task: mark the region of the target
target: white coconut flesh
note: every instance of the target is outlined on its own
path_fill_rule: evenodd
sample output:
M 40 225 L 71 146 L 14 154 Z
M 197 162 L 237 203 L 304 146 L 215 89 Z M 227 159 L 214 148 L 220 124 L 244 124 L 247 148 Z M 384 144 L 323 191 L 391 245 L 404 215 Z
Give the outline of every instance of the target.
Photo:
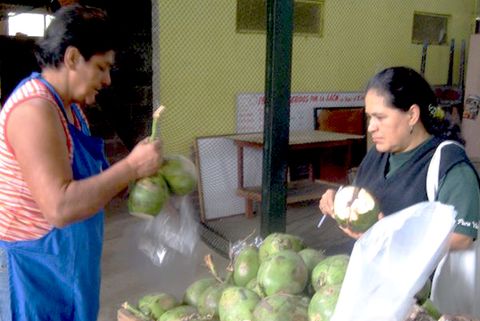
M 370 212 L 375 208 L 375 201 L 371 194 L 365 189 L 353 186 L 347 186 L 342 188 L 336 193 L 334 201 L 334 212 L 336 217 L 341 220 L 353 221 L 357 221 L 359 218 L 359 216 Z

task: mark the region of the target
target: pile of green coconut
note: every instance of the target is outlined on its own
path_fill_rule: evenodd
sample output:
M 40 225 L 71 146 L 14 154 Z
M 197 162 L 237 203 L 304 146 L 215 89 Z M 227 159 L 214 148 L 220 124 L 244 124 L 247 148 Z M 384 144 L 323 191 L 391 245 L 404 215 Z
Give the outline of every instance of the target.
M 139 299 L 137 304 L 124 303 L 122 307 L 139 320 L 146 321 L 247 321 L 328 321 L 332 317 L 349 262 L 349 254 L 325 255 L 323 251 L 307 247 L 301 238 L 294 235 L 283 233 L 271 233 L 259 246 L 246 245 L 236 252 L 222 276 L 217 271 L 209 254 L 205 258 L 205 262 L 211 273 L 211 276 L 198 279 L 188 286 L 181 300 L 166 292 L 148 294 Z M 429 282 L 416 297 L 419 303 L 427 302 L 431 309 L 431 304 L 427 300 L 430 287 Z
M 210 256 L 206 256 L 205 261 L 212 275 L 196 280 L 186 290 L 182 300 L 178 300 L 172 295 L 166 292 L 149 294 L 139 299 L 137 305 L 126 303 L 122 306 L 140 320 L 157 320 L 162 321 L 197 320 L 242 321 L 246 320 L 277 321 L 328 320 L 333 313 L 348 264 L 349 256 L 344 254 L 326 256 L 322 251 L 307 247 L 301 238 L 287 233 L 272 233 L 259 246 L 245 245 L 236 253 L 222 275 L 217 272 Z

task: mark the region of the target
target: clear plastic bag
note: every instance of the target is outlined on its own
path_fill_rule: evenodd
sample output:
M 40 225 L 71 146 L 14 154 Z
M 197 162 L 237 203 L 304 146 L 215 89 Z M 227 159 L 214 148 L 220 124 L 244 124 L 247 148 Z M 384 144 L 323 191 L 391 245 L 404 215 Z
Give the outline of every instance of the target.
M 403 321 L 414 304 L 414 296 L 422 287 L 446 252 L 448 237 L 454 225 L 454 220 L 456 213 L 453 207 L 436 202 L 421 202 L 380 220 L 361 237 L 355 244 L 350 259 L 346 274 L 333 316 L 330 321 Z
M 254 238 L 253 234 L 256 232 L 254 230 L 251 234 L 242 239 L 230 244 L 229 249 L 229 258 L 233 261 L 238 254 L 242 250 L 248 246 L 256 247 L 258 249 L 261 244 L 262 244 L 263 240 L 261 236 L 255 236 Z
M 199 240 L 198 227 L 198 223 L 193 216 L 194 211 L 190 200 L 188 196 L 172 196 L 159 214 L 146 222 L 141 235 L 138 246 L 151 260 L 155 264 L 159 266 L 175 259 L 176 255 L 191 256 Z

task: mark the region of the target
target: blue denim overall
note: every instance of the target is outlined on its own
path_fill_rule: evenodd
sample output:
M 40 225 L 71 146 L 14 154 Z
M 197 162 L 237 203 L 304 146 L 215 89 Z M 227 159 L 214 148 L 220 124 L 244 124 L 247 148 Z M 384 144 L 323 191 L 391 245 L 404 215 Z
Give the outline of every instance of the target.
M 101 271 L 100 267 L 103 239 L 103 210 L 90 218 L 70 225 L 64 228 L 54 228 L 47 234 L 38 240 L 10 242 L 0 241 L 0 248 L 4 249 L 7 255 L 9 277 L 12 321 L 55 320 L 95 321 L 98 315 Z M 104 153 L 103 140 L 91 136 L 87 125 L 76 105 L 72 105 L 72 110 L 80 121 L 81 125 L 81 131 L 69 123 L 68 128 L 74 147 L 72 168 L 74 179 L 79 180 L 99 173 L 108 166 Z M 57 103 L 66 119 L 66 113 L 62 102 L 52 86 L 45 81 L 38 73 L 33 73 L 30 77 L 24 80 L 20 85 L 32 78 L 40 79 L 49 89 L 55 97 Z

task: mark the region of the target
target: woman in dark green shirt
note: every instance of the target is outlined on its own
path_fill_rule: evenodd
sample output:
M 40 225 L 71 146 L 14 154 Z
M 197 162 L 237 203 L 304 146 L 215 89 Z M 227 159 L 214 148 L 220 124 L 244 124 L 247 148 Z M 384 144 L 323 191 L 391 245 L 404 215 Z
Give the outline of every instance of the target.
M 359 167 L 355 181 L 355 185 L 363 187 L 372 192 L 379 201 L 382 215 L 388 215 L 419 202 L 428 200 L 426 189 L 426 176 L 429 163 L 437 146 L 443 141 L 448 139 L 463 143 L 458 128 L 450 125 L 444 114 L 437 106 L 435 94 L 426 80 L 414 70 L 404 67 L 392 67 L 382 71 L 372 78 L 367 87 L 365 99 L 366 112 L 369 118 L 368 127 L 374 146 L 367 154 Z M 439 185 L 437 200 L 446 204 L 453 205 L 457 212 L 456 225 L 450 240 L 450 250 L 468 249 L 477 236 L 480 208 L 480 193 L 477 173 L 465 153 L 464 149 L 453 144 L 442 148 L 442 161 L 440 165 Z M 321 198 L 319 205 L 321 213 L 332 216 L 335 190 L 328 190 Z M 345 228 L 341 228 L 349 235 L 357 239 L 361 235 Z
M 358 168 L 354 184 L 371 192 L 378 201 L 381 212 L 379 218 L 395 213 L 414 204 L 428 200 L 426 178 L 431 159 L 439 144 L 446 140 L 451 140 L 463 144 L 458 127 L 452 126 L 445 117 L 445 113 L 437 107 L 436 97 L 431 87 L 423 77 L 412 69 L 404 67 L 386 68 L 372 78 L 367 87 L 365 99 L 366 112 L 369 118 L 368 127 L 374 146 L 369 151 Z M 455 226 L 449 240 L 449 252 L 438 266 L 433 281 L 432 299 L 442 313 L 456 314 L 460 313 L 480 317 L 480 310 L 476 308 L 480 291 L 480 252 L 477 239 L 480 216 L 480 195 L 478 174 L 461 145 L 450 144 L 441 148 L 441 158 L 438 170 L 439 184 L 435 199 L 445 204 L 454 206 L 457 213 Z M 327 190 L 319 202 L 319 208 L 323 214 L 333 216 L 333 202 L 336 190 Z M 362 235 L 344 227 L 339 227 L 347 234 L 356 239 Z

